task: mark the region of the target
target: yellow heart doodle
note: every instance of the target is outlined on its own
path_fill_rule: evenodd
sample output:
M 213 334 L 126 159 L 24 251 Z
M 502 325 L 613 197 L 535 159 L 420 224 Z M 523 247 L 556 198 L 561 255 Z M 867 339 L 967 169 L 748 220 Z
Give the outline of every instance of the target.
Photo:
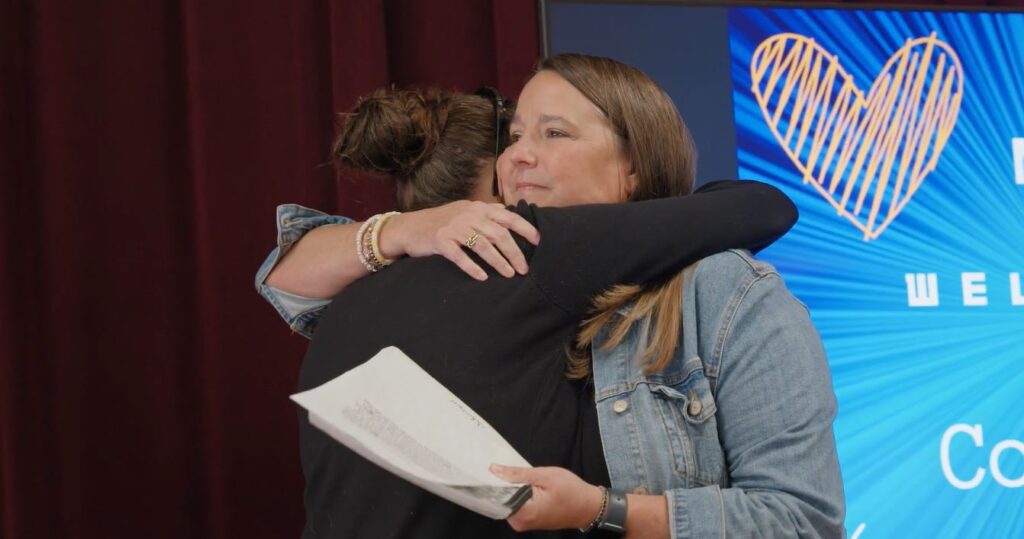
M 866 96 L 841 65 L 838 57 L 829 53 L 809 37 L 792 33 L 779 33 L 760 42 L 751 59 L 752 90 L 769 127 L 807 183 L 812 184 L 825 200 L 863 232 L 865 241 L 878 238 L 912 198 L 928 174 L 933 171 L 957 121 L 963 94 L 963 72 L 959 57 L 949 45 L 932 35 L 909 40 L 892 56 L 878 74 Z

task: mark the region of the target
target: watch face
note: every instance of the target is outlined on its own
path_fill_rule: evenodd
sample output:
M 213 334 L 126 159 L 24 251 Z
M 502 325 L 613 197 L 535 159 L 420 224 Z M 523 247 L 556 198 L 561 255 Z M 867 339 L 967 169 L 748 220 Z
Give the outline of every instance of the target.
M 625 529 L 627 510 L 627 498 L 625 493 L 612 490 L 608 492 L 607 508 L 604 512 L 604 516 L 598 526 L 599 529 L 625 534 Z

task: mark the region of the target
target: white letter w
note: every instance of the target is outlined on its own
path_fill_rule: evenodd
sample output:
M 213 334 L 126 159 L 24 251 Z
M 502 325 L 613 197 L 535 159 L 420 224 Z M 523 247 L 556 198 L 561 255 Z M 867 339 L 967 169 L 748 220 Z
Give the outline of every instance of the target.
M 905 278 L 907 290 L 908 302 L 908 306 L 913 307 L 934 307 L 939 305 L 939 298 L 936 273 L 906 273 Z

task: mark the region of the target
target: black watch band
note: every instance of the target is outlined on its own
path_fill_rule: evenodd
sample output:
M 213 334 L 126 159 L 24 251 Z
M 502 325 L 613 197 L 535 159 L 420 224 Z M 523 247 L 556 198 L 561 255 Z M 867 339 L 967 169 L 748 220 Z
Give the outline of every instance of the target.
M 608 493 L 609 495 L 607 507 L 604 513 L 604 516 L 598 524 L 596 528 L 614 532 L 620 534 L 625 534 L 626 530 L 627 502 L 627 498 L 626 493 L 618 490 L 609 489 Z

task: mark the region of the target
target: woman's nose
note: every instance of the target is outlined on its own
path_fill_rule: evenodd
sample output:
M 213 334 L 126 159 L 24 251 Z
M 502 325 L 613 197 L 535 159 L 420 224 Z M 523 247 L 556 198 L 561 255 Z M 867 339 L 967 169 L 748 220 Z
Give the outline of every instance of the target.
M 508 147 L 502 157 L 506 158 L 511 166 L 529 166 L 535 163 L 536 157 L 528 141 L 525 137 L 519 139 Z

